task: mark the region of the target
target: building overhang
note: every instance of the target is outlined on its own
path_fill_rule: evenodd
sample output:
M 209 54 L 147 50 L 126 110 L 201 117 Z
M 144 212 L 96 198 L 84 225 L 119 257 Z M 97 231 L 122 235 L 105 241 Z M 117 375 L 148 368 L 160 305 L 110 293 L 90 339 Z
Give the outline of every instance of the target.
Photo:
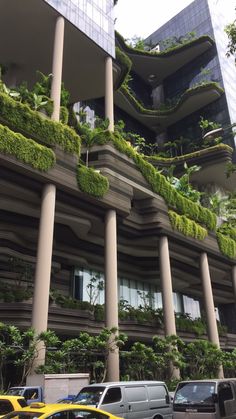
M 37 79 L 36 74 L 38 70 L 47 75 L 52 72 L 52 64 L 54 35 L 56 19 L 60 14 L 43 0 L 2 0 L 0 3 L 0 37 L 2 41 L 0 47 L 1 65 L 8 67 L 8 75 L 6 75 L 6 81 L 13 85 L 27 81 L 29 88 L 33 85 Z M 64 55 L 63 58 L 63 71 L 62 78 L 66 88 L 70 93 L 70 98 L 72 103 L 81 100 L 103 97 L 105 88 L 105 58 L 108 54 L 71 23 L 65 19 Z M 116 79 L 117 72 L 115 71 L 114 75 Z
M 208 36 L 203 36 L 178 46 L 168 51 L 156 53 L 152 53 L 145 51 L 136 50 L 126 45 L 120 34 L 116 34 L 116 41 L 118 45 L 128 56 L 132 62 L 132 70 L 147 83 L 153 86 L 153 87 L 159 84 L 170 75 L 176 72 L 177 70 L 193 60 L 208 50 L 214 45 L 214 41 Z
M 232 162 L 233 149 L 229 146 L 225 144 L 219 144 L 214 146 L 181 156 L 166 159 L 151 157 L 147 160 L 160 170 L 164 168 L 167 168 L 174 164 L 175 168 L 175 175 L 180 176 L 184 171 L 184 165 L 185 161 L 189 166 L 197 165 L 201 167 L 199 171 L 191 175 L 191 182 L 198 185 L 205 186 L 211 184 L 217 185 L 227 191 L 234 192 L 236 181 L 236 173 L 232 173 L 231 177 L 227 177 L 226 170 L 226 165 Z
M 150 110 L 144 109 L 141 111 L 137 107 L 135 102 L 129 94 L 123 89 L 116 91 L 114 96 L 115 104 L 125 112 L 156 133 L 160 133 L 168 127 L 196 111 L 213 102 L 219 98 L 222 93 L 222 89 L 217 88 L 213 83 L 208 85 L 203 85 L 185 92 L 178 104 L 174 107 L 166 111 Z

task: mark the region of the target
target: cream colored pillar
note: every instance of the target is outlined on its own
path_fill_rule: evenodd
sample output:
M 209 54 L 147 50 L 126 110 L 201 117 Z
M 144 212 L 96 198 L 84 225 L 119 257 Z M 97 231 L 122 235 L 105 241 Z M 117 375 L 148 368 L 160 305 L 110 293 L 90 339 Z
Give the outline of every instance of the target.
M 55 207 L 56 187 L 50 183 L 44 186 L 42 195 L 41 208 L 41 215 L 40 220 L 38 241 L 37 256 L 34 290 L 32 313 L 32 326 L 37 333 L 47 330 L 48 314 L 49 295 L 51 271 L 51 264 L 53 240 L 54 222 Z M 34 365 L 34 368 L 39 365 L 44 363 L 45 356 L 45 352 L 42 344 L 39 344 L 39 353 Z
M 117 237 L 116 216 L 116 212 L 113 210 L 108 210 L 105 216 L 105 323 L 106 327 L 110 329 L 114 327 L 118 329 L 118 292 L 117 269 Z M 119 381 L 119 353 L 118 349 L 113 350 L 115 351 L 110 352 L 108 358 L 107 377 L 107 381 Z M 111 342 L 114 338 L 114 335 L 111 340 Z
M 165 335 L 167 336 L 172 335 L 176 335 L 176 330 L 174 310 L 172 282 L 171 273 L 170 259 L 169 254 L 168 239 L 165 235 L 159 238 L 159 255 L 160 275 L 162 291 L 162 298 L 164 319 Z M 178 369 L 172 367 L 172 378 L 180 379 L 180 374 Z
M 220 349 L 220 345 L 215 312 L 213 296 L 211 281 L 209 267 L 207 254 L 204 252 L 200 254 L 200 271 L 203 289 L 203 294 L 205 309 L 207 325 L 208 337 L 209 341 L 215 344 Z M 224 376 L 222 367 L 220 367 L 218 375 L 219 378 L 223 378 Z
M 52 72 L 53 78 L 52 76 L 51 95 L 51 99 L 53 100 L 54 104 L 52 116 L 51 118 L 54 120 L 59 121 L 60 117 L 60 109 L 61 93 L 62 71 L 63 58 L 64 38 L 64 18 L 61 16 L 57 18 L 55 30 L 54 44 L 53 57 Z
M 112 59 L 109 55 L 109 57 L 106 57 L 105 62 L 105 118 L 109 118 L 109 124 L 108 129 L 113 132 L 114 130 L 114 110 L 113 89 L 113 64 Z

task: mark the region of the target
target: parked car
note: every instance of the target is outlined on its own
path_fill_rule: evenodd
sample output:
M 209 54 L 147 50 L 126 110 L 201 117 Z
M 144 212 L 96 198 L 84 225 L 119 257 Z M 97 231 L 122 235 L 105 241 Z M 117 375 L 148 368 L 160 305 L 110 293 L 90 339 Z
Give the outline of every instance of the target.
M 122 382 L 110 382 L 90 385 L 82 388 L 78 394 L 73 400 L 72 404 L 78 403 L 84 405 L 90 405 L 112 413 L 126 419 L 135 419 L 139 418 L 152 419 L 172 419 L 172 406 L 167 388 L 164 382 L 158 381 L 124 381 Z
M 31 405 L 24 408 L 20 410 L 9 413 L 3 417 L 6 419 L 32 419 L 30 418 L 38 419 L 36 418 L 45 419 L 49 418 L 52 419 L 121 419 L 109 413 L 95 408 L 85 406 L 70 404 L 48 404 L 37 402 L 39 403 L 31 403 Z
M 15 410 L 19 410 L 22 408 L 27 406 L 27 403 L 24 397 L 18 396 L 0 395 L 0 417 L 1 417 L 6 414 Z
M 236 378 L 228 378 L 226 379 L 194 380 L 183 381 L 179 383 L 176 389 L 173 402 L 173 419 L 222 419 L 220 418 L 229 419 L 236 419 Z

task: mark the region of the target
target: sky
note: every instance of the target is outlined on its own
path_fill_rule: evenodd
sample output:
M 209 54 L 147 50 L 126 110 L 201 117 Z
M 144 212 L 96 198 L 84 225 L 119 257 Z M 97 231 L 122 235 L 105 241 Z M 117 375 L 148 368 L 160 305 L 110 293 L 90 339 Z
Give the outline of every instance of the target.
M 115 13 L 116 23 L 115 28 L 124 38 L 129 39 L 135 36 L 139 36 L 144 39 L 179 12 L 184 8 L 190 4 L 193 0 L 119 0 L 115 8 Z M 236 16 L 234 10 L 236 6 L 236 0 L 214 0 L 217 2 L 223 13 L 227 15 L 229 22 L 233 21 Z

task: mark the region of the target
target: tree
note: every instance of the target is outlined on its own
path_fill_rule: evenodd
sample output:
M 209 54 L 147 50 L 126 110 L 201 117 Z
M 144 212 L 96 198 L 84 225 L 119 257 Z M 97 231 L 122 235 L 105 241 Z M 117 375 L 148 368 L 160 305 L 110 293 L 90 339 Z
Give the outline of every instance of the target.
M 48 350 L 46 354 L 46 360 L 45 365 L 40 366 L 37 370 L 38 373 L 62 373 L 69 372 L 71 373 L 80 371 L 81 372 L 89 372 L 92 381 L 104 381 L 107 373 L 107 362 L 109 353 L 115 351 L 123 345 L 127 338 L 125 334 L 119 333 L 116 328 L 109 329 L 105 328 L 96 336 L 92 336 L 85 332 L 81 332 L 77 338 L 73 339 L 68 339 L 60 344 L 60 349 L 53 351 Z
M 189 343 L 184 346 L 183 351 L 183 355 L 185 359 L 186 366 L 184 370 L 184 374 L 186 378 L 197 379 L 209 378 L 213 378 L 217 377 L 219 368 L 221 366 L 223 357 L 223 353 L 216 345 L 212 343 L 207 340 L 196 340 L 193 342 Z
M 157 370 L 157 358 L 152 347 L 148 347 L 148 346 L 140 342 L 135 342 L 129 351 L 121 353 L 121 355 L 124 361 L 125 369 L 125 378 L 129 380 L 137 380 L 154 379 L 155 375 L 155 371 Z
M 6 367 L 9 362 L 11 358 L 13 358 L 16 353 L 22 342 L 21 336 L 19 330 L 14 326 L 4 324 L 0 322 L 0 391 L 4 390 L 5 383 L 4 380 L 4 375 L 6 372 Z
M 234 20 L 234 21 L 226 26 L 225 31 L 229 39 L 229 42 L 227 46 L 227 51 L 226 55 L 229 57 L 230 55 L 234 55 L 236 51 L 236 20 Z

